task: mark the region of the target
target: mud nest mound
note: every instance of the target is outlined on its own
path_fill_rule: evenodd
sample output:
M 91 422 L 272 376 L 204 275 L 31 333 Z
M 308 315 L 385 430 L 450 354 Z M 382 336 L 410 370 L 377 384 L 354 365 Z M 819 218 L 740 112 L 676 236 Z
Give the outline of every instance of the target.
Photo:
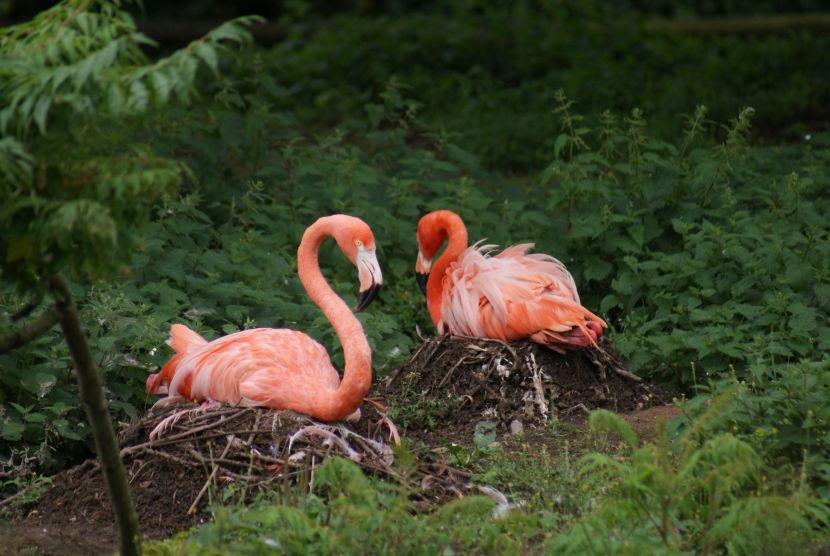
M 160 415 L 146 418 L 122 428 L 119 435 L 123 458 L 143 534 L 151 538 L 161 538 L 209 519 L 208 506 L 230 486 L 234 500 L 251 500 L 256 492 L 277 490 L 286 487 L 307 491 L 312 483 L 315 471 L 327 457 L 339 456 L 351 459 L 366 472 L 391 481 L 415 481 L 414 500 L 417 506 L 426 507 L 465 495 L 470 489 L 468 473 L 454 469 L 436 457 L 417 461 L 417 471 L 402 478 L 395 466 L 394 445 L 400 441 L 396 427 L 383 412 L 373 405 L 364 404 L 362 417 L 357 424 L 319 422 L 293 412 L 251 408 L 220 407 L 204 410 L 197 407 L 172 409 Z M 51 485 L 34 507 L 28 509 L 27 523 L 36 518 L 46 525 L 71 526 L 80 532 L 93 531 L 99 539 L 104 531 L 110 531 L 112 543 L 117 539 L 108 495 L 98 463 L 91 460 L 55 476 Z
M 596 408 L 605 408 L 619 412 L 629 412 L 672 402 L 672 394 L 664 389 L 647 383 L 627 370 L 607 338 L 600 338 L 599 349 L 583 348 L 561 354 L 529 341 L 511 343 L 458 336 L 424 338 L 407 363 L 383 380 L 380 389 L 392 411 L 391 416 L 410 434 L 434 430 L 441 439 L 459 440 L 472 437 L 476 424 L 483 421 L 493 423 L 502 431 L 546 424 L 551 418 L 566 419 L 583 415 Z M 421 437 L 428 443 L 437 439 L 435 434 L 426 434 Z

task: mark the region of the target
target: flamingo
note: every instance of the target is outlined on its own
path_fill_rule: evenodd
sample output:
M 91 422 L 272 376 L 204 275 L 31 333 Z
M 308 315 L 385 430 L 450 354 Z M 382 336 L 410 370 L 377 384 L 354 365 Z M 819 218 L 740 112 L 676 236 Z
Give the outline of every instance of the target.
M 318 262 L 318 250 L 325 237 L 333 237 L 344 254 L 358 269 L 360 291 L 355 312 L 363 309 L 375 298 L 383 278 L 375 253 L 375 241 L 370 227 L 358 218 L 339 214 L 320 218 L 305 231 L 298 249 L 298 275 L 307 293 L 331 323 L 343 348 L 345 363 L 342 382 L 323 346 L 304 333 L 289 329 L 258 328 L 238 332 L 208 341 L 184 325 L 173 324 L 168 342 L 175 352 L 159 373 L 148 376 L 146 387 L 148 394 L 169 394 L 158 402 L 171 405 L 184 401 L 204 401 L 206 407 L 219 401 L 241 406 L 253 406 L 292 410 L 322 421 L 353 420 L 359 418 L 359 407 L 371 384 L 371 350 L 361 324 L 343 300 L 334 292 L 321 273 Z
M 532 243 L 512 246 L 495 255 L 490 254 L 496 245 L 482 245 L 481 241 L 469 247 L 466 227 L 458 215 L 448 210 L 437 210 L 424 215 L 418 223 L 417 236 L 419 250 L 416 266 L 416 275 L 419 285 L 426 295 L 429 314 L 439 333 L 513 341 L 527 338 L 560 353 L 581 346 L 597 346 L 597 339 L 606 323 L 581 305 L 578 293 L 572 276 L 561 262 L 549 255 L 526 252 L 533 247 Z M 448 237 L 448 246 L 433 265 L 431 260 Z

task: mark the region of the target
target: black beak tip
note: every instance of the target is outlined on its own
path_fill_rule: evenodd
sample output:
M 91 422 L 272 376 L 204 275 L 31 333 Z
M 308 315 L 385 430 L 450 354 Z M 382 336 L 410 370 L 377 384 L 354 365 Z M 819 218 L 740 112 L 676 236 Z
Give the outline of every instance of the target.
M 421 290 L 426 295 L 426 290 L 429 274 L 430 273 L 422 273 L 416 272 L 416 279 Z
M 357 304 L 355 308 L 355 312 L 359 312 L 365 309 L 376 297 L 380 288 L 380 284 L 373 283 L 369 288 L 359 293 Z

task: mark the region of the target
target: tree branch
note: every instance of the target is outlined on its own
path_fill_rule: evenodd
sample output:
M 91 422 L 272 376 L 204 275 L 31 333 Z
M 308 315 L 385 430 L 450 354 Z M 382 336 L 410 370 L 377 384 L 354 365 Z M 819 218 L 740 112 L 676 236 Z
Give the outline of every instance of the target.
M 41 303 L 43 299 L 42 294 L 35 300 L 30 302 L 21 309 L 12 315 L 11 318 L 12 322 L 16 322 L 30 315 Z
M 9 334 L 0 338 L 0 355 L 22 346 L 38 338 L 59 322 L 60 315 L 56 307 L 53 304 L 37 317 L 24 324 Z

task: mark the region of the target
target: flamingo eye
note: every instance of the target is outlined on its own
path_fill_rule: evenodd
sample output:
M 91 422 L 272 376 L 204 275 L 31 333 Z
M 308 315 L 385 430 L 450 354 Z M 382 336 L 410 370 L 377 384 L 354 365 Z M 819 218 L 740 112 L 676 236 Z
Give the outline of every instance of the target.
M 355 245 L 358 247 L 362 247 L 363 244 L 361 240 L 355 240 Z

